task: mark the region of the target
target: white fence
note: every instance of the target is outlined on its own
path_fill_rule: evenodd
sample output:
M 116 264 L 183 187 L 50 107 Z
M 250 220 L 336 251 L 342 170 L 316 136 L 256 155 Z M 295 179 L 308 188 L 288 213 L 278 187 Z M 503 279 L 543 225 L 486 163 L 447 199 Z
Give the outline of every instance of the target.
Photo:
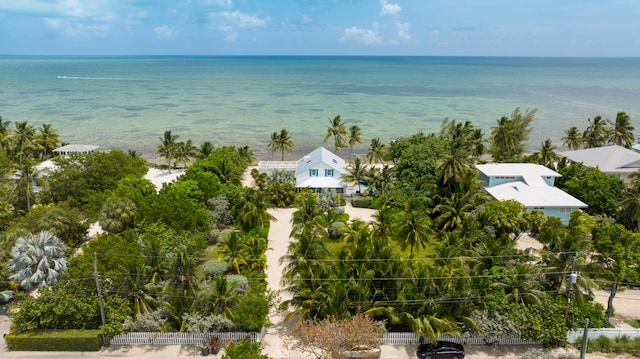
M 110 340 L 110 344 L 115 345 L 203 345 L 209 342 L 211 337 L 218 337 L 222 343 L 250 338 L 254 342 L 260 341 L 264 333 L 250 332 L 251 333 L 239 332 L 201 333 L 185 333 L 171 332 L 167 333 L 151 332 L 132 332 L 125 334 L 120 334 L 115 336 Z M 488 344 L 517 345 L 529 345 L 540 344 L 540 342 L 530 341 L 526 341 L 519 338 L 510 338 L 496 339 L 473 336 L 468 336 L 456 337 L 445 335 L 441 335 L 438 340 L 452 341 L 464 344 L 475 344 L 479 345 Z M 388 332 L 383 335 L 381 344 L 398 345 L 415 345 L 420 344 L 420 337 L 411 332 Z
M 618 337 L 625 336 L 632 338 L 640 337 L 640 329 L 632 329 L 610 328 L 594 328 L 592 329 L 588 329 L 588 333 L 587 335 L 588 339 L 594 339 L 598 337 L 603 336 L 610 338 L 614 338 Z M 575 343 L 579 337 L 582 337 L 584 332 L 583 330 L 575 330 L 568 333 L 567 338 L 568 343 Z
M 258 166 L 258 170 L 263 172 L 267 172 L 278 169 L 290 171 L 295 171 L 297 167 L 297 161 L 259 161 Z
M 519 338 L 488 338 L 476 336 L 466 336 L 457 337 L 446 335 L 440 335 L 437 340 L 456 342 L 462 344 L 484 345 L 485 344 L 517 345 L 532 345 L 541 344 L 541 342 L 524 340 Z M 383 335 L 382 340 L 382 344 L 399 345 L 415 345 L 420 344 L 420 336 L 417 335 L 411 332 L 388 332 Z
M 154 332 L 133 332 L 125 334 L 119 334 L 110 339 L 110 344 L 115 345 L 203 345 L 209 342 L 212 337 L 218 337 L 221 343 L 225 344 L 229 341 L 235 341 L 249 338 L 254 342 L 261 340 L 261 333 L 253 332 L 231 332 L 209 333 L 188 333 L 170 332 L 166 333 Z

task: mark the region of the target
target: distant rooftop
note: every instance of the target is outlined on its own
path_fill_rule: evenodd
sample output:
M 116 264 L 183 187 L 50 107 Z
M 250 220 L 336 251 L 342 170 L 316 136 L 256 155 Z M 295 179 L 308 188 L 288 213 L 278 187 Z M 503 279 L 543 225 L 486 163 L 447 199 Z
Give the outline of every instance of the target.
M 603 173 L 631 173 L 637 171 L 640 167 L 640 153 L 617 145 L 607 146 L 569 151 L 558 152 L 558 155 L 565 157 L 573 162 L 581 162 L 586 166 L 599 168 Z
M 550 186 L 530 186 L 520 181 L 507 183 L 491 187 L 484 188 L 491 196 L 498 200 L 515 200 L 528 208 L 537 207 L 569 207 L 586 208 L 587 204 L 573 197 L 567 193 L 556 187 Z
M 70 144 L 70 145 L 63 146 L 52 150 L 60 155 L 64 156 L 72 154 L 85 154 L 94 152 L 101 146 L 89 145 Z

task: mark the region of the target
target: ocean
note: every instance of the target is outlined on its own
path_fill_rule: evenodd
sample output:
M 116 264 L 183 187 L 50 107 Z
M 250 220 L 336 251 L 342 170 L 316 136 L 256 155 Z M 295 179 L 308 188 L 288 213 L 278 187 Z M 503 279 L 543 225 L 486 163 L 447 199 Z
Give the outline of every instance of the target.
M 421 131 L 427 133 L 439 131 L 443 119 L 469 120 L 488 134 L 501 116 L 507 116 L 517 107 L 538 109 L 528 147 L 533 150 L 548 137 L 559 147 L 565 130 L 573 125 L 585 130 L 588 119 L 600 115 L 613 120 L 619 110 L 629 114 L 635 127 L 640 128 L 640 58 L 522 58 L 488 57 L 201 57 L 197 56 L 97 57 L 0 56 L 0 116 L 9 121 L 26 121 L 37 126 L 51 122 L 66 142 L 137 151 L 147 158 L 155 158 L 154 152 L 164 131 L 169 129 L 182 140 L 192 139 L 196 145 L 209 140 L 216 146 L 230 145 L 249 146 L 260 159 L 271 159 L 271 152 L 267 145 L 271 133 L 286 127 L 298 149 L 286 156 L 294 160 L 322 144 L 329 119 L 339 114 L 348 125 L 357 125 L 362 128 L 363 144 L 355 146 L 354 152 L 365 153 L 371 138 L 378 137 L 385 142 Z M 333 148 L 330 140 L 325 147 Z

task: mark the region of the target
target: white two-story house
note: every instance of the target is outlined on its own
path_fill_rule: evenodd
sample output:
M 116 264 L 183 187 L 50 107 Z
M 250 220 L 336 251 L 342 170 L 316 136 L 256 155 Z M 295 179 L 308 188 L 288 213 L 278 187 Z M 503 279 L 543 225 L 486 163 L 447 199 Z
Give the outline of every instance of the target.
M 526 211 L 540 211 L 546 215 L 560 218 L 565 225 L 569 221 L 571 212 L 588 207 L 585 203 L 577 199 L 555 186 L 555 179 L 561 176 L 559 173 L 541 165 L 529 163 L 494 163 L 475 165 L 479 171 L 483 187 L 495 200 L 514 200 L 522 204 Z
M 298 160 L 295 173 L 296 181 L 296 189 L 309 188 L 313 190 L 317 193 L 330 189 L 334 190 L 338 193 L 344 193 L 348 185 L 341 178 L 346 171 L 346 165 L 345 160 L 323 147 L 319 147 L 299 160 Z

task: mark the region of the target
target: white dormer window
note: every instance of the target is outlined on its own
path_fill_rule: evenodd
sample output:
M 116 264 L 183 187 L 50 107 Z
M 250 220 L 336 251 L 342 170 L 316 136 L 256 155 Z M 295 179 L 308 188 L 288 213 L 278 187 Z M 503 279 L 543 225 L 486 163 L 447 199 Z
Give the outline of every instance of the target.
M 309 175 L 313 177 L 314 176 L 318 176 L 318 171 L 319 173 L 318 169 L 310 169 L 309 171 Z
M 333 177 L 334 175 L 334 170 L 332 169 L 325 169 L 325 176 L 328 177 Z

